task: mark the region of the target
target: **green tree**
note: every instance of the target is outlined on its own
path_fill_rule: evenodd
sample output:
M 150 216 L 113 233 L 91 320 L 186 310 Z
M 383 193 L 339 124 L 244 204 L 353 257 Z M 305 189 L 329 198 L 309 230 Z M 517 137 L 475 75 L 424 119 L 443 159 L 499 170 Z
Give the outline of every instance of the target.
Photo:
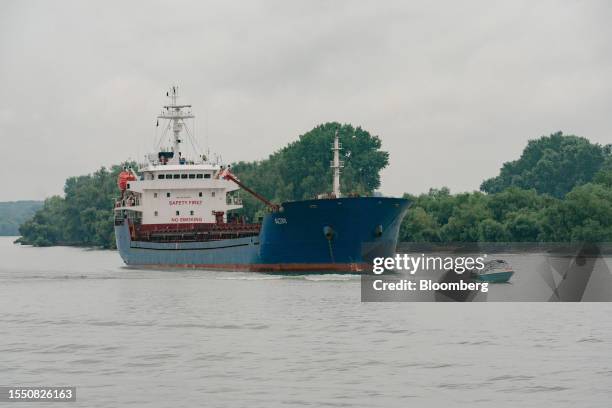
M 119 194 L 116 184 L 117 177 L 123 166 L 113 166 L 110 170 L 103 167 L 94 174 L 68 178 L 64 188 L 64 197 L 55 196 L 46 200 L 42 208 L 36 212 L 32 218 L 21 225 L 19 230 L 21 235 L 19 242 L 38 246 L 61 245 L 69 245 L 92 246 L 111 248 L 115 246 L 113 227 L 113 214 L 112 210 L 114 200 Z M 134 168 L 135 163 L 128 163 Z
M 56 245 L 64 242 L 64 232 L 63 227 L 65 219 L 64 216 L 64 198 L 57 196 L 53 196 L 45 200 L 42 208 L 37 211 L 31 219 L 25 222 L 20 226 L 19 231 L 22 236 L 19 240 L 20 242 L 39 246 L 45 246 Z
M 42 207 L 43 203 L 42 201 L 15 201 L 11 202 L 0 202 L 0 236 L 13 236 L 19 234 L 19 225 L 28 219 L 32 217 L 35 212 Z
M 456 195 L 456 203 L 452 214 L 448 220 L 448 223 L 441 227 L 441 235 L 444 242 L 479 242 L 481 233 L 479 225 L 482 221 L 492 218 L 492 214 L 487 205 L 487 197 L 481 193 L 464 193 Z
M 599 242 L 612 242 L 612 188 L 600 184 L 590 183 L 574 188 L 558 206 L 548 208 L 545 212 L 544 223 L 544 234 L 543 239 L 549 241 Z
M 320 125 L 300 136 L 298 141 L 293 142 L 264 160 L 256 162 L 240 162 L 232 165 L 232 171 L 248 186 L 272 201 L 277 202 L 315 198 L 318 194 L 332 191 L 332 171 L 329 164 L 333 157 L 331 147 L 336 131 L 343 148 L 342 153 L 345 166 L 341 175 L 342 189 L 344 193 L 351 192 L 370 194 L 380 186 L 380 171 L 388 165 L 388 153 L 381 150 L 381 140 L 361 128 L 347 124 L 341 125 L 337 121 Z M 262 211 L 263 205 L 251 197 L 244 194 L 244 213 L 251 218 Z
M 561 198 L 576 186 L 590 182 L 610 155 L 610 149 L 597 144 L 590 143 L 588 139 L 571 135 L 567 136 L 560 132 L 529 141 L 520 158 L 515 161 L 504 163 L 499 176 L 484 181 L 481 185 L 481 190 L 488 193 L 498 193 L 509 187 L 514 186 L 524 189 L 534 189 L 539 193 Z
M 489 195 L 488 206 L 491 209 L 494 219 L 501 222 L 507 218 L 509 214 L 521 210 L 540 211 L 556 199 L 549 196 L 538 194 L 535 189 L 526 190 L 516 187 L 510 187 L 498 193 Z
M 403 223 L 400 228 L 400 238 L 402 241 L 413 242 L 440 242 L 440 227 L 432 215 L 427 213 L 422 207 L 417 207 L 409 210 Z
M 537 214 L 527 209 L 522 209 L 515 212 L 509 213 L 506 221 L 505 222 L 505 227 L 513 241 L 518 242 L 537 242 L 542 231 L 540 220 Z
M 509 234 L 503 224 L 493 219 L 488 218 L 483 220 L 478 224 L 479 234 L 479 242 L 502 242 L 509 241 Z
M 612 187 L 612 156 L 609 156 L 594 177 L 593 182 L 595 183 L 604 185 L 608 187 Z M 612 149 L 612 145 L 608 145 L 605 147 L 609 150 Z

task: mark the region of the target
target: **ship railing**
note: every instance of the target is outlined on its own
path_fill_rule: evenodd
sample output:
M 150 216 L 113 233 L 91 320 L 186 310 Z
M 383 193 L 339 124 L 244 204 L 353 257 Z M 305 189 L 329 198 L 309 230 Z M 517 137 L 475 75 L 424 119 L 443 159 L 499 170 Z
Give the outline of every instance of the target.
M 242 198 L 238 197 L 228 197 L 226 201 L 226 204 L 231 205 L 242 205 L 243 203 Z
M 114 223 L 116 226 L 123 225 L 126 221 L 135 226 L 139 226 L 142 221 L 142 217 L 139 215 L 132 212 L 124 211 L 126 210 L 121 210 L 120 212 L 115 214 L 114 219 Z
M 261 224 L 242 224 L 238 223 L 234 224 L 230 223 L 219 224 L 213 223 L 201 223 L 199 224 L 156 224 L 134 225 L 135 239 L 142 241 L 171 242 L 209 241 L 245 237 L 258 236 L 261 227 Z
M 261 224 L 231 223 L 220 223 L 222 224 L 214 223 L 181 223 L 179 224 L 141 224 L 136 226 L 137 230 L 141 232 L 188 232 L 197 231 L 201 232 L 216 231 L 240 231 L 244 230 L 253 231 L 259 231 L 261 227 Z
M 140 201 L 139 199 L 125 198 L 127 199 L 120 200 L 116 200 L 115 203 L 115 208 L 124 207 L 133 207 L 140 206 Z

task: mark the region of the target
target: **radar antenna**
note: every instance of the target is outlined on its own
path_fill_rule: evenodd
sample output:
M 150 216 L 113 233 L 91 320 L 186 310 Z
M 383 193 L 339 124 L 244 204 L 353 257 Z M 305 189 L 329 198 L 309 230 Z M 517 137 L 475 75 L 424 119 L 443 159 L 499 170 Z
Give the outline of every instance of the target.
M 156 117 L 159 119 L 168 119 L 172 125 L 173 137 L 173 148 L 172 146 L 173 156 L 170 162 L 179 163 L 180 161 L 179 155 L 181 151 L 180 146 L 181 141 L 180 134 L 184 126 L 184 120 L 194 118 L 190 110 L 192 105 L 177 105 L 178 91 L 178 86 L 172 86 L 170 90 L 165 95 L 170 98 L 171 103 L 163 107 L 164 109 L 161 114 Z M 185 110 L 189 108 L 189 112 Z

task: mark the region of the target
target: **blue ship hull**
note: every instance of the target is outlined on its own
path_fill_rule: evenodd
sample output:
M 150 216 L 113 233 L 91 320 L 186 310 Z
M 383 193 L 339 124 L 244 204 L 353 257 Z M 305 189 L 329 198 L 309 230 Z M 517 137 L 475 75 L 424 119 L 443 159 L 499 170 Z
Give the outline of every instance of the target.
M 360 197 L 333 199 L 309 200 L 283 203 L 280 211 L 270 213 L 265 216 L 258 236 L 196 242 L 164 242 L 132 241 L 128 223 L 115 226 L 117 247 L 124 262 L 129 266 L 172 267 L 225 270 L 260 271 L 268 272 L 317 271 L 360 272 L 367 269 L 375 257 L 394 256 L 401 222 L 409 206 L 408 200 L 394 198 Z

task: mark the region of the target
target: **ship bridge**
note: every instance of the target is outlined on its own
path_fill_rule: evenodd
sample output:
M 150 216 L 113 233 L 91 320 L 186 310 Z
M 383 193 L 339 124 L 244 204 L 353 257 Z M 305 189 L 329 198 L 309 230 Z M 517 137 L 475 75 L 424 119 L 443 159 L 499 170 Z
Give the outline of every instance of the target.
M 217 161 L 212 163 L 205 154 L 199 154 L 197 161 L 184 156 L 182 150 L 184 134 L 193 146 L 197 145 L 193 133 L 187 125 L 186 120 L 195 118 L 190 111 L 191 105 L 177 105 L 178 87 L 173 87 L 167 94 L 172 103 L 163 107 L 162 113 L 158 118 L 169 122 L 163 128 L 169 137 L 172 147 L 168 149 L 157 148 L 157 153 L 151 153 L 145 157 L 146 161 L 141 167 L 138 173 L 125 170 L 124 183 L 121 196 L 115 203 L 116 216 L 129 218 L 142 225 L 153 224 L 187 224 L 228 222 L 233 220 L 230 211 L 242 208 L 242 201 L 235 192 L 240 189 L 235 183 L 220 176 L 225 168 Z

